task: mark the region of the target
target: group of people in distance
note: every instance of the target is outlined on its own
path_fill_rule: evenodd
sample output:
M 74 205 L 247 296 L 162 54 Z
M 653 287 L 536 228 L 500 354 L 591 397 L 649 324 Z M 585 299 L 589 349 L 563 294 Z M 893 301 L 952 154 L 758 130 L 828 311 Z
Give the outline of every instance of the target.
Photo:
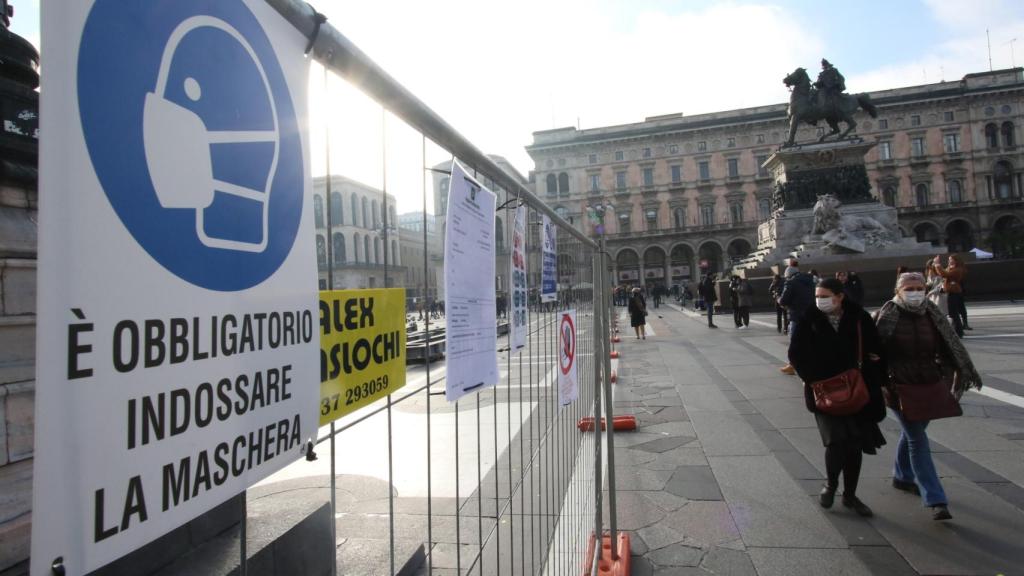
M 817 280 L 811 274 L 800 271 L 796 261 L 789 261 L 781 288 L 778 277 L 772 287 L 783 310 L 778 312 L 780 332 L 788 319 L 789 363 L 781 369 L 786 374 L 797 374 L 803 381 L 807 409 L 813 413 L 825 448 L 827 480 L 818 497 L 822 508 L 832 507 L 841 475 L 843 479 L 842 504 L 862 516 L 871 516 L 873 511 L 856 496 L 863 454 L 874 454 L 886 441 L 877 424 L 885 418 L 887 405 L 901 425 L 892 476 L 892 488 L 920 496 L 925 506 L 930 507 L 934 521 L 953 518 L 931 455 L 926 429 L 931 420 L 960 415 L 959 398 L 970 388 L 981 389 L 982 381 L 960 339 L 967 328 L 962 286 L 966 270 L 962 260 L 953 254 L 944 268 L 939 257 L 928 261 L 924 273 L 899 269 L 893 297 L 871 316 L 862 306 L 863 288 L 853 273 Z M 825 380 L 852 368 L 859 368 L 870 397 L 866 406 L 853 415 L 838 416 L 824 412 L 816 404 L 810 383 Z

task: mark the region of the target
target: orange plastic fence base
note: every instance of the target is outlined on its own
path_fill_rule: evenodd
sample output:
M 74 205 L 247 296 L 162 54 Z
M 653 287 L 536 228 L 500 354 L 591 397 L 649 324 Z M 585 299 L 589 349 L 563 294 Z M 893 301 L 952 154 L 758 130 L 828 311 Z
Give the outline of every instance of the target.
M 617 383 L 617 374 L 616 370 L 611 372 L 610 381 L 613 383 Z
M 631 572 L 631 561 L 630 534 L 623 532 L 618 532 L 617 559 L 612 559 L 612 544 L 610 535 L 602 535 L 601 542 L 600 555 L 598 559 L 598 569 L 597 574 L 601 576 L 629 576 Z M 594 559 L 596 538 L 592 533 L 583 570 L 583 575 L 589 575 Z
M 620 343 L 621 341 L 621 340 L 619 336 L 613 336 L 612 340 L 610 340 L 614 343 Z
M 620 356 L 618 351 L 613 350 L 613 351 L 610 352 L 610 358 L 613 359 L 618 359 Z
M 613 430 L 620 431 L 629 431 L 636 430 L 637 424 L 635 416 L 630 415 L 613 416 Z M 587 432 L 594 430 L 594 419 L 591 417 L 583 417 L 578 422 L 578 428 L 582 431 Z M 606 422 L 605 418 L 601 418 L 601 427 L 602 431 L 606 429 Z

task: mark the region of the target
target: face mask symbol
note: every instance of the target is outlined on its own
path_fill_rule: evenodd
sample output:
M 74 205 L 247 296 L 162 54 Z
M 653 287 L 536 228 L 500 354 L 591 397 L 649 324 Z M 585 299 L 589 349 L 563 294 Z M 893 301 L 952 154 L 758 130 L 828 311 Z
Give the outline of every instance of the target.
M 150 177 L 160 205 L 170 209 L 191 209 L 195 211 L 196 232 L 200 242 L 209 247 L 248 252 L 263 252 L 267 246 L 270 185 L 276 172 L 280 143 L 276 109 L 267 77 L 253 48 L 237 30 L 222 20 L 207 16 L 196 16 L 181 22 L 171 35 L 164 50 L 155 90 L 146 94 L 143 117 L 143 140 Z M 241 46 L 251 59 L 264 87 L 272 121 L 271 130 L 209 130 L 199 114 L 167 98 L 171 65 L 178 46 L 189 33 L 201 28 L 212 28 L 225 33 Z M 253 187 L 251 182 L 241 184 L 216 178 L 210 146 L 244 146 L 253 144 L 269 145 L 273 149 L 261 188 Z M 193 102 L 201 101 L 203 88 L 194 77 L 186 77 L 183 85 L 185 96 Z

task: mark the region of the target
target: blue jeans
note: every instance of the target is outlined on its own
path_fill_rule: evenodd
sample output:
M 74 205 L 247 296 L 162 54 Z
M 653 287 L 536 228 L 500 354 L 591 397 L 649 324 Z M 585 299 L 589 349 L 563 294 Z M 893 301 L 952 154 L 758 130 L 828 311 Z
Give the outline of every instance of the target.
M 897 446 L 897 450 L 893 474 L 895 479 L 902 482 L 916 482 L 920 490 L 922 499 L 925 506 L 934 506 L 948 503 L 946 495 L 938 477 L 931 454 L 929 442 L 926 432 L 928 422 L 906 422 L 898 411 L 895 413 L 901 424 L 902 429 Z

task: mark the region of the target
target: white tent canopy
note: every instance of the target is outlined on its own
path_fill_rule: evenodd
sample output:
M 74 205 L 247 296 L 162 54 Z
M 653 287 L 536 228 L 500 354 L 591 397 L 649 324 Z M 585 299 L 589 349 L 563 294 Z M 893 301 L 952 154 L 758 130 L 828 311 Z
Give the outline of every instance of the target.
M 989 259 L 993 258 L 993 254 L 976 247 L 969 251 L 974 254 L 976 258 L 980 260 Z

